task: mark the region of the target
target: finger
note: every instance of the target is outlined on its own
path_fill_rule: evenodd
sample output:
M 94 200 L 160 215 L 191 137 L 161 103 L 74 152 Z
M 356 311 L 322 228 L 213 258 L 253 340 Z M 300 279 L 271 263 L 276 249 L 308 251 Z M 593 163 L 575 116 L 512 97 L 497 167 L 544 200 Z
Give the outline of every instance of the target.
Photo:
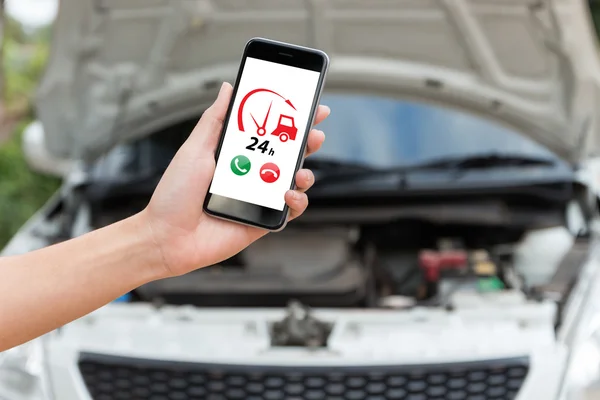
M 318 151 L 321 147 L 325 139 L 325 135 L 324 132 L 313 128 L 309 134 L 307 141 L 307 148 L 306 157 Z
M 329 107 L 325 105 L 319 105 L 315 119 L 314 125 L 316 125 L 322 122 L 330 115 L 331 111 Z
M 290 209 L 290 214 L 289 219 L 291 220 L 296 218 L 302 214 L 306 209 L 308 205 L 308 197 L 306 194 L 296 190 L 291 190 L 285 193 L 285 199 L 286 203 Z
M 297 190 L 304 192 L 311 188 L 315 182 L 315 178 L 313 172 L 307 169 L 302 169 L 297 172 L 295 182 L 296 182 Z
M 206 150 L 210 152 L 214 152 L 221 132 L 231 97 L 233 88 L 229 83 L 225 82 L 222 85 L 217 98 L 213 104 L 204 112 L 198 123 L 192 132 L 189 140 L 195 142 L 196 146 L 196 152 L 199 149 Z

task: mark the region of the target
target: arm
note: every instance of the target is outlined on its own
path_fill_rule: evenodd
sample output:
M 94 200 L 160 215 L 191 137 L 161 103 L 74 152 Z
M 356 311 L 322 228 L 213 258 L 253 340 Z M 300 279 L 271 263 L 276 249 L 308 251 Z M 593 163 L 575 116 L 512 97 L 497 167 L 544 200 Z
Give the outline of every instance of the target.
M 187 141 L 180 149 L 163 176 L 147 208 L 133 217 L 75 239 L 27 254 L 0 259 L 0 351 L 28 341 L 82 316 L 106 304 L 116 298 L 150 281 L 184 274 L 202 267 L 215 264 L 234 255 L 268 232 L 262 230 L 211 218 L 202 212 L 202 204 L 215 168 L 214 154 L 232 90 L 230 85 L 224 84 L 216 102 L 206 111 Z M 314 176 L 309 170 L 300 170 L 296 176 L 297 190 L 287 192 L 285 199 L 291 210 L 290 218 L 300 216 L 309 203 L 304 191 L 314 183 Z M 312 130 L 308 139 L 308 154 L 319 149 L 324 139 L 323 132 Z M 321 107 L 317 116 L 317 123 L 327 117 L 329 109 Z
M 0 259 L 0 351 L 4 350 L 55 329 L 100 307 L 120 296 L 150 281 L 166 277 L 159 250 L 152 243 L 151 235 L 142 220 L 143 216 L 141 214 L 75 239 L 27 254 Z

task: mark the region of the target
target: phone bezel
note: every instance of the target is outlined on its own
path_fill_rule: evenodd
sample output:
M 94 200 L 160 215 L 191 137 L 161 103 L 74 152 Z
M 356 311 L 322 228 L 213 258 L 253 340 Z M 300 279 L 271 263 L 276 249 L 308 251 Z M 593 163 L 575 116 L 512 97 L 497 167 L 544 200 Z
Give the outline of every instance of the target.
M 296 164 L 294 174 L 301 168 L 305 157 L 308 134 L 313 125 L 325 80 L 329 62 L 328 56 L 323 51 L 262 38 L 252 38 L 245 46 L 232 94 L 232 100 L 229 105 L 215 154 L 215 160 L 218 161 L 226 130 L 232 113 L 233 104 L 236 97 L 240 80 L 248 57 L 255 58 L 280 64 L 319 72 L 320 76 L 316 90 L 301 148 Z M 277 231 L 283 229 L 287 222 L 289 210 L 287 204 L 282 211 L 213 194 L 208 191 L 203 206 L 204 211 L 212 216 L 272 231 Z M 290 181 L 290 189 L 295 189 L 295 180 Z

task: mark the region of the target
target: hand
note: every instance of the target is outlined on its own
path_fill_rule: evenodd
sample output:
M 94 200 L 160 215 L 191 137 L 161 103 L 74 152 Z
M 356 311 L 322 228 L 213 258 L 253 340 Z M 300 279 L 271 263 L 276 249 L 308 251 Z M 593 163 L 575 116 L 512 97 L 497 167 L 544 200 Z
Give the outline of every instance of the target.
M 140 215 L 143 220 L 142 226 L 147 226 L 154 241 L 154 246 L 160 253 L 166 276 L 175 276 L 184 274 L 193 270 L 220 262 L 236 254 L 261 237 L 266 235 L 268 231 L 210 217 L 203 212 L 202 205 L 215 170 L 215 152 L 232 92 L 232 86 L 226 83 L 222 87 L 215 103 L 207 109 L 188 139 L 178 151 L 158 185 L 148 206 Z M 303 213 L 308 204 L 308 198 L 304 192 L 314 184 L 314 175 L 310 170 L 302 169 L 296 175 L 297 190 L 290 190 L 285 195 L 285 200 L 290 209 L 290 219 L 294 219 Z M 325 137 L 323 132 L 314 129 L 309 133 L 307 154 L 311 154 L 320 149 Z M 324 106 L 319 106 L 315 123 L 320 123 L 329 115 L 330 109 Z

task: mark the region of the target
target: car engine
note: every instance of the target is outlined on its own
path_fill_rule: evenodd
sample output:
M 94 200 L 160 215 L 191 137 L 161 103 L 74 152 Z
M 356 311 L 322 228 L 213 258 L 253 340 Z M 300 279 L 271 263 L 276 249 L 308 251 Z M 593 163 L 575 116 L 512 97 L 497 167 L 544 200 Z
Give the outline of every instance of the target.
M 327 227 L 319 228 L 292 225 L 281 233 L 267 236 L 236 256 L 219 264 L 199 270 L 185 276 L 149 283 L 139 288 L 135 293 L 138 299 L 158 304 L 189 305 L 204 307 L 284 307 L 293 304 L 324 308 L 383 308 L 406 309 L 418 306 L 452 308 L 463 293 L 518 293 L 525 298 L 536 299 L 552 298 L 562 305 L 576 279 L 588 251 L 587 240 L 573 241 L 571 235 L 559 229 L 551 230 L 556 244 L 555 255 L 538 256 L 546 268 L 542 276 L 529 253 L 537 250 L 529 243 L 523 249 L 524 233 L 500 227 L 442 226 L 422 221 L 404 221 L 377 226 Z
M 237 256 L 220 264 L 188 274 L 185 279 L 173 278 L 148 284 L 138 289 L 137 293 L 144 301 L 159 298 L 170 304 L 191 304 L 200 306 L 249 307 L 285 306 L 291 298 L 312 306 L 331 307 L 356 307 L 364 304 L 368 294 L 366 282 L 370 281 L 368 262 L 363 254 L 354 247 L 358 238 L 356 230 L 339 228 L 318 230 L 286 230 L 276 235 L 269 235 L 266 239 L 256 242 Z

